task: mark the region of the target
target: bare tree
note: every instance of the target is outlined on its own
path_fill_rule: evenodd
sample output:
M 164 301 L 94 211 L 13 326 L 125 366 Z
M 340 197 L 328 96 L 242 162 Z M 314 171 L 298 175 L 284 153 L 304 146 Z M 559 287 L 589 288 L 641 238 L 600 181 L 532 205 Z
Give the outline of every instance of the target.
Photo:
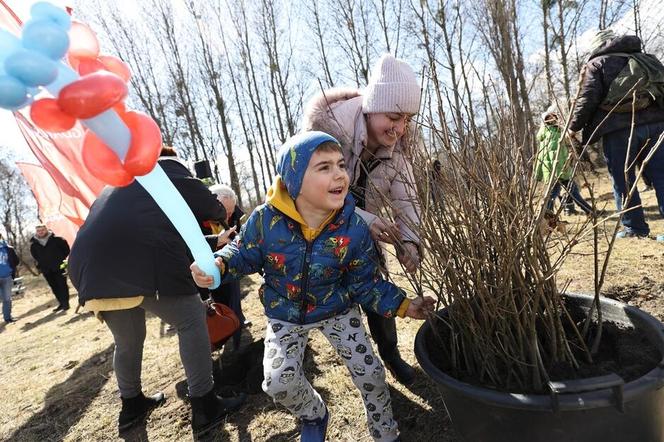
M 514 130 L 518 145 L 521 145 L 526 153 L 533 151 L 533 131 L 528 94 L 528 89 L 525 82 L 523 57 L 520 45 L 520 38 L 517 20 L 516 4 L 514 0 L 484 0 L 474 8 L 477 29 L 490 53 L 500 74 L 504 84 L 510 104 L 511 111 L 515 120 Z
M 260 5 L 258 27 L 261 41 L 266 55 L 267 70 L 269 81 L 268 88 L 273 100 L 273 109 L 275 113 L 275 120 L 279 138 L 282 143 L 295 133 L 295 125 L 289 95 L 288 84 L 290 57 L 290 53 L 284 54 L 280 51 L 277 24 L 278 19 L 275 15 L 275 2 L 271 0 L 261 0 Z
M 13 165 L 8 158 L 0 159 L 0 221 L 4 229 L 7 242 L 14 247 L 21 263 L 31 274 L 37 274 L 32 265 L 32 259 L 29 252 L 33 223 L 37 221 L 37 213 L 35 201 L 27 184 L 23 179 L 18 169 Z
M 221 139 L 227 162 L 230 179 L 230 184 L 237 196 L 238 202 L 242 207 L 242 194 L 235 161 L 234 146 L 231 136 L 231 127 L 228 115 L 227 103 L 223 91 L 221 61 L 224 55 L 215 50 L 208 39 L 213 35 L 212 31 L 200 18 L 199 12 L 191 2 L 189 10 L 195 22 L 199 41 L 199 46 L 196 51 L 199 73 L 212 92 L 213 108 L 215 112 L 208 122 L 215 130 L 217 139 Z M 218 30 L 223 33 L 223 29 L 219 26 Z M 221 181 L 218 175 L 216 180 Z
M 325 24 L 322 23 L 319 11 L 319 0 L 312 0 L 306 4 L 314 20 L 314 32 L 316 39 L 316 43 L 321 66 L 323 70 L 323 81 L 327 87 L 333 87 L 334 83 L 330 68 L 330 63 L 328 53 L 325 46 L 325 39 L 326 41 L 324 30 Z
M 233 16 L 233 22 L 235 27 L 239 49 L 239 57 L 244 75 L 247 95 L 249 99 L 253 113 L 254 120 L 258 131 L 264 158 L 268 165 L 268 170 L 270 175 L 276 171 L 276 162 L 273 151 L 271 138 L 266 119 L 266 111 L 262 99 L 257 78 L 255 66 L 252 55 L 252 46 L 248 26 L 248 18 L 244 0 L 235 3 L 236 7 Z M 227 5 L 230 10 L 230 5 Z
M 175 142 L 175 136 L 179 129 L 179 123 L 175 113 L 174 99 L 165 83 L 163 76 L 157 74 L 162 69 L 161 58 L 151 56 L 153 51 L 151 42 L 142 35 L 152 35 L 146 31 L 140 20 L 132 21 L 119 11 L 113 3 L 101 5 L 97 2 L 95 18 L 98 22 L 111 43 L 116 54 L 131 67 L 132 75 L 131 79 L 132 93 L 129 99 L 133 97 L 137 100 L 138 107 L 145 111 L 160 127 L 164 144 L 173 146 Z
M 334 28 L 335 41 L 344 55 L 344 59 L 353 75 L 357 85 L 362 85 L 368 83 L 370 62 L 370 41 L 374 40 L 370 33 L 370 15 L 373 11 L 363 2 L 355 2 L 351 0 L 333 0 L 332 8 L 336 22 L 340 25 Z

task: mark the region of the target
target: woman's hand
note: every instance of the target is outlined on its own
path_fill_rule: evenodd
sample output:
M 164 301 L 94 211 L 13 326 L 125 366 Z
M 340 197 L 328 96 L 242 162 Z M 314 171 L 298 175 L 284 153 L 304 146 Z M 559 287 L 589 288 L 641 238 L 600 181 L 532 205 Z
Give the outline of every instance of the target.
M 217 248 L 221 248 L 222 247 L 230 242 L 229 236 L 234 233 L 235 233 L 237 229 L 236 226 L 234 226 L 221 232 L 217 235 Z
M 396 239 L 400 238 L 400 233 L 398 227 L 395 223 L 390 222 L 380 217 L 376 217 L 369 227 L 371 236 L 374 241 L 380 241 L 385 242 L 393 245 Z
M 429 296 L 424 296 L 422 297 L 418 297 L 411 300 L 406 311 L 405 316 L 416 319 L 426 319 L 428 314 L 432 313 L 435 305 L 435 299 Z
M 414 243 L 406 242 L 402 243 L 400 247 L 397 247 L 397 257 L 399 261 L 409 273 L 414 273 L 418 268 L 420 264 L 420 259 L 419 252 L 417 247 Z
M 214 278 L 202 271 L 195 261 L 190 267 L 192 277 L 195 283 L 200 287 L 207 288 L 211 286 L 214 282 Z M 218 257 L 215 259 L 215 263 L 223 274 L 224 268 L 224 263 L 222 258 Z

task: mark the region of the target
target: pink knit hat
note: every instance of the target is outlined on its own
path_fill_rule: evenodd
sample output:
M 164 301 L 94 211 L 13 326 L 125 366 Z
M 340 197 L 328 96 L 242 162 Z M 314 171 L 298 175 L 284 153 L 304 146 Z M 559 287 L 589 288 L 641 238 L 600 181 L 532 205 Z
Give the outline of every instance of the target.
M 364 113 L 382 113 L 389 112 L 415 114 L 419 109 L 421 91 L 419 83 L 413 70 L 407 62 L 397 59 L 390 54 L 384 54 L 378 61 L 372 70 L 369 81 L 363 93 L 362 109 Z

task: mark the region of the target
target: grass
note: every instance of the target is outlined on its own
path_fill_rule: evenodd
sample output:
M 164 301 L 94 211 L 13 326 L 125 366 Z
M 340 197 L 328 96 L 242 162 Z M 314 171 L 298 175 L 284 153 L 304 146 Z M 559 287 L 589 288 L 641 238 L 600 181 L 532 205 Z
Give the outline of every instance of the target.
M 112 367 L 112 338 L 108 329 L 90 314 L 54 313 L 55 300 L 42 278 L 27 278 L 28 291 L 21 297 L 15 298 L 13 313 L 19 322 L 10 325 L 0 324 L 0 377 L 3 381 L 0 398 L 0 440 L 25 441 L 103 441 L 119 439 L 116 428 L 120 402 Z M 154 317 L 149 317 L 143 362 L 143 386 L 146 393 L 161 389 L 168 397 L 167 404 L 153 412 L 145 427 L 131 433 L 127 440 L 173 441 L 190 440 L 189 406 L 176 396 L 176 384 L 184 379 L 178 353 L 177 338 Z M 309 353 L 305 365 L 309 378 L 328 404 L 331 416 L 328 434 L 328 441 L 369 441 L 361 400 L 339 358 L 321 335 L 315 332 L 311 336 Z M 608 273 L 604 291 L 645 309 L 664 320 L 664 245 L 650 240 L 627 239 L 617 241 Z M 403 441 L 431 440 L 450 442 L 458 440 L 452 429 L 441 398 L 434 385 L 416 364 L 418 379 L 410 389 L 400 385 L 388 374 L 395 416 L 399 422 Z M 234 441 L 281 441 L 298 440 L 297 422 L 290 414 L 276 407 L 263 393 L 250 396 L 244 409 L 229 418 L 213 440 Z M 560 273 L 559 286 L 570 280 L 569 291 L 592 292 L 592 259 L 590 244 L 578 244 Z M 263 337 L 265 322 L 256 294 L 259 278 L 246 278 L 244 288 L 249 293 L 244 302 L 245 313 L 254 324 L 242 339 L 246 342 Z M 414 364 L 413 343 L 420 322 L 408 319 L 398 321 L 401 352 L 405 359 Z M 641 194 L 653 233 L 664 233 L 664 220 L 657 219 L 654 191 Z M 596 181 L 596 193 L 612 207 L 610 183 L 605 171 Z M 572 230 L 583 220 L 581 216 L 564 217 Z M 408 288 L 407 282 L 397 276 L 396 281 Z M 399 267 L 392 260 L 391 269 Z

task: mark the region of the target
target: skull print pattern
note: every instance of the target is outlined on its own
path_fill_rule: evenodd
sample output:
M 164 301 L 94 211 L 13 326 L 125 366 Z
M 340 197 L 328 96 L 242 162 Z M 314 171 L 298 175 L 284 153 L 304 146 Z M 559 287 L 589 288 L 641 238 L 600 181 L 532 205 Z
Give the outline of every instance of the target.
M 363 399 L 369 432 L 375 441 L 392 441 L 398 437 L 397 422 L 393 419 L 390 396 L 385 379 L 385 372 L 381 360 L 375 355 L 361 319 L 359 308 L 355 305 L 349 311 L 323 321 L 304 325 L 288 323 L 280 320 L 268 319 L 265 341 L 263 390 L 277 403 L 285 407 L 297 417 L 309 420 L 323 417 L 326 409 L 320 396 L 306 378 L 303 369 L 304 350 L 307 344 L 309 330 L 319 329 L 335 349 L 348 369 L 354 384 L 359 390 Z

